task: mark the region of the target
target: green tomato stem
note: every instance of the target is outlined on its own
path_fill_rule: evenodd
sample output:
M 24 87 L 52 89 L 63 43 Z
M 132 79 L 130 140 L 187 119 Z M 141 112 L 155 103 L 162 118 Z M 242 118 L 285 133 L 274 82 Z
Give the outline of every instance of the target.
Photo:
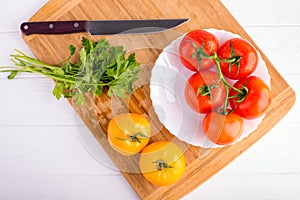
M 229 92 L 228 87 L 225 87 L 226 96 L 224 106 L 223 108 L 223 112 L 225 115 L 229 113 L 227 111 L 228 103 L 228 99 L 229 101 L 228 95 L 229 97 Z
M 225 85 L 229 87 L 237 92 L 241 94 L 243 94 L 243 91 L 242 91 L 237 88 L 233 87 L 234 86 L 230 84 L 225 78 L 221 70 L 220 63 L 220 61 L 216 53 L 215 52 L 212 56 L 212 57 L 215 61 L 217 68 L 219 76 L 219 80 L 220 78 L 221 80 L 224 84 Z
M 192 54 L 192 58 L 196 58 L 197 60 L 197 69 L 200 70 L 200 65 L 202 61 L 203 58 L 207 58 L 208 59 L 212 57 L 206 53 L 205 54 L 204 45 L 204 40 L 202 43 L 200 49 L 197 45 L 196 43 L 191 40 L 190 41 L 192 44 L 195 50 L 195 52 L 196 53 Z
M 216 64 L 217 69 L 219 76 L 219 77 L 218 81 L 212 86 L 217 87 L 215 86 L 221 82 L 219 81 L 222 81 L 224 85 L 226 94 L 225 101 L 223 105 L 223 110 L 219 113 L 222 114 L 226 115 L 230 113 L 230 112 L 227 111 L 228 103 L 229 103 L 229 99 L 241 96 L 245 96 L 245 94 L 244 90 L 248 91 L 248 89 L 247 88 L 243 88 L 243 90 L 236 88 L 227 81 L 224 76 L 221 69 L 220 62 L 224 62 L 227 60 L 220 60 L 218 57 L 217 53 L 213 53 L 213 55 L 211 56 L 214 60 Z M 229 87 L 239 93 L 238 94 L 231 97 L 230 98 L 229 96 Z M 233 58 L 229 58 L 231 59 L 228 59 L 228 62 L 232 61 Z
M 165 161 L 160 159 L 161 160 L 154 161 L 153 164 L 154 162 L 157 166 L 157 170 L 161 171 L 163 169 L 173 168 L 173 166 L 168 165 L 170 164 L 165 163 Z
M 138 133 L 132 135 L 128 135 L 128 138 L 124 138 L 114 137 L 119 140 L 126 141 L 128 140 L 132 142 L 136 142 L 141 143 L 141 139 L 145 139 L 149 138 L 148 136 L 142 133 L 138 132 Z

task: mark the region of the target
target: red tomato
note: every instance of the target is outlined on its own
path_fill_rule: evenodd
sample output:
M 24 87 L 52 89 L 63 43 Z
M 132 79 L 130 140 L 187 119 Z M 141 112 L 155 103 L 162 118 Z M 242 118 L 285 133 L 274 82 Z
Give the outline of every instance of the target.
M 223 60 L 227 59 L 232 61 L 230 62 L 222 62 L 220 63 L 223 74 L 228 78 L 238 80 L 236 79 L 244 78 L 248 76 L 255 71 L 256 68 L 258 63 L 258 56 L 256 50 L 246 41 L 242 39 L 238 38 L 234 38 L 225 42 L 220 48 L 218 52 L 219 60 Z
M 226 115 L 219 114 L 216 112 L 207 113 L 203 120 L 202 127 L 205 134 L 209 139 L 210 140 L 216 144 L 221 145 L 227 145 L 231 144 L 237 140 L 242 135 L 244 127 L 244 123 L 242 118 L 238 115 L 234 113 L 233 112 Z
M 230 104 L 237 114 L 246 119 L 252 119 L 257 118 L 264 114 L 266 110 L 271 102 L 271 92 L 269 88 L 263 80 L 255 76 L 251 76 L 244 79 L 237 81 L 234 85 L 234 87 L 239 89 L 239 90 L 243 91 L 243 94 L 240 94 L 236 91 L 232 89 L 229 93 L 229 96 L 237 96 L 230 99 Z
M 202 30 L 195 30 L 188 33 L 187 34 L 182 40 L 179 47 L 179 53 L 181 61 L 182 62 L 184 66 L 193 71 L 197 71 L 210 69 L 214 64 L 214 60 L 206 57 L 213 55 L 211 54 L 218 51 L 219 45 L 217 38 L 212 34 L 206 31 Z
M 195 111 L 201 113 L 206 113 L 210 112 L 223 104 L 225 100 L 226 94 L 223 82 L 221 81 L 217 84 L 216 84 L 219 79 L 219 75 L 217 73 L 210 71 L 205 71 L 199 72 L 193 74 L 188 80 L 185 87 L 185 98 L 189 106 Z

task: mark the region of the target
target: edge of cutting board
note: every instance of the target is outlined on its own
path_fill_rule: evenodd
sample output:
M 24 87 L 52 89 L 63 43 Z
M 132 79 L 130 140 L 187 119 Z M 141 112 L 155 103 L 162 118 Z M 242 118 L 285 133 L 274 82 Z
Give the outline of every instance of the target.
M 89 7 L 85 3 L 96 5 L 98 2 L 90 0 L 51 0 L 36 13 L 28 21 L 59 20 L 84 19 L 114 19 L 121 18 L 126 19 L 159 18 L 192 18 L 189 22 L 174 29 L 180 32 L 184 32 L 198 28 L 207 28 L 211 27 L 219 29 L 224 29 L 238 34 L 252 43 L 261 54 L 267 65 L 271 78 L 271 85 L 273 98 L 265 118 L 259 126 L 257 130 L 252 133 L 248 137 L 234 145 L 218 149 L 203 149 L 191 146 L 188 146 L 185 155 L 188 164 L 184 175 L 180 181 L 173 185 L 162 187 L 157 187 L 153 186 L 146 181 L 141 174 L 121 172 L 132 187 L 142 199 L 178 199 L 192 191 L 224 167 L 251 146 L 270 130 L 279 120 L 283 118 L 293 105 L 295 101 L 295 93 L 259 48 L 219 0 L 200 0 L 196 5 L 194 1 L 189 0 L 185 1 L 177 0 L 171 1 L 151 1 L 133 0 L 132 4 L 126 6 L 125 0 L 113 1 L 103 0 L 103 5 L 106 5 L 105 9 L 119 9 L 117 13 L 97 13 L 96 17 L 89 13 L 84 13 L 84 8 Z M 76 34 L 72 35 L 53 36 L 39 35 L 23 36 L 24 40 L 37 58 L 52 64 L 58 63 L 67 56 L 67 47 L 70 44 L 80 45 L 80 39 L 82 36 L 89 37 L 89 34 Z M 120 161 L 121 157 L 112 150 L 107 142 L 105 133 L 107 122 L 112 115 L 105 108 L 96 112 L 104 118 L 100 128 L 95 126 L 89 118 L 89 114 L 83 113 L 80 109 L 75 108 L 82 119 L 98 141 L 118 167 L 124 167 Z M 147 106 L 151 106 L 151 101 L 147 95 L 149 92 L 149 87 L 145 85 L 128 100 L 132 106 L 131 111 L 145 113 L 147 114 Z M 163 129 L 160 134 L 153 139 L 154 141 L 163 138 L 174 139 L 168 131 Z M 197 23 L 198 14 L 196 8 L 203 9 L 205 6 L 202 24 Z M 104 96 L 96 100 L 98 104 L 105 105 L 111 101 Z M 211 20 L 205 16 L 205 12 L 209 12 L 212 18 L 216 18 L 227 19 L 221 21 Z M 148 100 L 143 106 L 140 100 L 145 93 Z M 56 52 L 55 50 L 62 46 L 66 47 L 65 52 Z M 90 98 L 89 104 L 93 109 L 94 99 Z M 183 147 L 187 147 L 184 143 L 177 141 Z M 183 14 L 180 16 L 180 11 L 189 10 Z M 91 9 L 102 9 L 96 6 Z M 163 42 L 162 48 L 168 44 Z M 159 8 L 164 7 L 164 13 Z M 137 6 L 141 10 L 134 10 Z M 173 12 L 175 8 L 179 12 Z M 54 41 L 60 41 L 56 45 Z M 147 5 L 147 9 L 142 7 Z

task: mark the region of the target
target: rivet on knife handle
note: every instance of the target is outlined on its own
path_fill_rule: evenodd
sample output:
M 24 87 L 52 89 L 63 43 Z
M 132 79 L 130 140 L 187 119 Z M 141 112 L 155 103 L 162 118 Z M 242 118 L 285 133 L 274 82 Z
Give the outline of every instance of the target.
M 84 32 L 86 31 L 86 27 L 87 21 L 83 20 L 80 20 L 76 21 L 57 21 L 37 22 L 26 22 L 22 23 L 20 28 L 22 32 L 26 35 L 35 34 L 62 34 L 73 33 Z

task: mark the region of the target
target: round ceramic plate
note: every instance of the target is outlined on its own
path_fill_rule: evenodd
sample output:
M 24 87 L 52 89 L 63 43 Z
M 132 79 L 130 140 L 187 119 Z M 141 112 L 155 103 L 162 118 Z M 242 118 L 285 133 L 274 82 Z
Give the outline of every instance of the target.
M 150 81 L 150 95 L 154 109 L 161 123 L 173 134 L 178 138 L 190 144 L 206 148 L 215 148 L 222 147 L 221 145 L 217 145 L 211 142 L 204 134 L 202 130 L 202 122 L 204 115 L 193 111 L 187 104 L 185 100 L 184 93 L 185 84 L 188 78 L 194 73 L 183 66 L 178 55 L 178 47 L 184 35 L 182 35 L 165 48 L 157 59 L 153 68 Z M 226 41 L 231 38 L 241 38 L 240 36 L 227 31 L 214 29 L 207 29 L 205 30 L 215 35 L 219 42 L 220 46 Z M 266 66 L 259 53 L 259 62 L 256 70 L 252 75 L 258 76 L 270 86 L 270 77 Z M 255 130 L 262 120 L 264 116 L 260 117 L 260 118 L 252 120 L 244 120 L 245 126 L 243 134 L 237 142 L 248 136 L 252 132 Z M 234 83 L 234 80 L 229 82 Z

